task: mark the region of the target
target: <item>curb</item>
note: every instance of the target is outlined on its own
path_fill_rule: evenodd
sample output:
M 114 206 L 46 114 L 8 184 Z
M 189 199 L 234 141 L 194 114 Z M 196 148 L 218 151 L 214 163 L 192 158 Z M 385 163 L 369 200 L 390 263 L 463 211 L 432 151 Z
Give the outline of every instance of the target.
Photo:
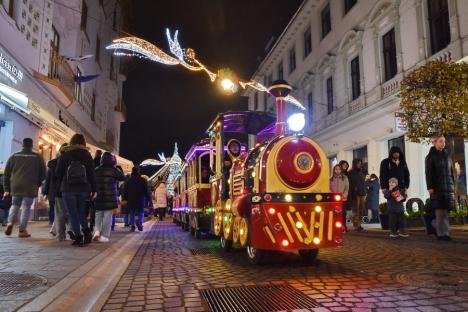
M 65 311 L 69 312 L 92 311 L 100 311 L 109 296 L 126 270 L 136 253 L 145 240 L 155 222 L 149 221 L 145 223 L 145 230 L 142 235 L 134 235 L 122 244 L 118 241 L 104 251 L 70 273 L 46 291 L 22 307 L 17 311 L 22 312 L 34 312 L 39 311 L 56 312 Z M 125 240 L 125 236 L 120 240 Z

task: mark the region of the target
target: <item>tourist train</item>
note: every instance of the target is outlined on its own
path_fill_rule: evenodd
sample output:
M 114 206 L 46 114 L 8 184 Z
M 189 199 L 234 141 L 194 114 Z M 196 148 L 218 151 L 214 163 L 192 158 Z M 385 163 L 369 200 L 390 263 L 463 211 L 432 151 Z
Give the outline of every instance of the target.
M 221 246 L 227 251 L 233 248 L 246 248 L 248 258 L 253 263 L 261 262 L 268 251 L 297 251 L 305 259 L 310 261 L 316 258 L 319 249 L 339 246 L 343 244 L 342 194 L 330 193 L 328 159 L 318 144 L 301 133 L 292 131 L 286 133 L 283 117 L 284 107 L 278 106 L 278 115 L 259 111 L 229 112 L 218 114 L 207 130 L 208 138 L 193 145 L 186 156 L 182 174 L 177 182 L 174 206 L 174 220 L 197 237 L 204 232 L 208 232 L 220 238 Z M 246 143 L 249 134 L 255 136 L 257 142 L 254 148 L 248 149 Z M 281 102 L 281 94 L 276 94 L 277 102 Z

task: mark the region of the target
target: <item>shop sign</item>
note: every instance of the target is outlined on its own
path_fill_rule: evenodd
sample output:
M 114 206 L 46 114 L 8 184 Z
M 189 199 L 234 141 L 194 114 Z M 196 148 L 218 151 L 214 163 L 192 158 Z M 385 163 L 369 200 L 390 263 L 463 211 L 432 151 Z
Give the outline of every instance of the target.
M 35 116 L 45 124 L 55 129 L 60 131 L 69 136 L 73 135 L 72 131 L 65 125 L 60 121 L 53 116 L 52 114 L 45 110 L 38 104 L 35 102 L 31 100 L 29 100 L 28 107 Z
M 399 112 L 395 112 L 395 128 L 397 132 L 407 132 L 407 128 L 405 123 L 403 121 L 403 113 Z
M 11 60 L 4 52 L 0 51 L 0 74 L 4 76 L 16 85 L 19 82 L 17 81 L 22 82 L 24 74 L 23 73 L 15 64 L 13 64 Z

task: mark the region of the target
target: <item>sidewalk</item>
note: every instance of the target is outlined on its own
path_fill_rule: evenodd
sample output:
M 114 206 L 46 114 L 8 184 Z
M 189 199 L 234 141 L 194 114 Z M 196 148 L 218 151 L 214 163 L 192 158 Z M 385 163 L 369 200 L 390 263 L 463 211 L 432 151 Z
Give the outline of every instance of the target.
M 147 222 L 145 232 L 128 233 L 128 229 L 118 226 L 112 234 L 110 243 L 92 243 L 82 248 L 71 246 L 71 241 L 59 242 L 49 233 L 48 221 L 29 222 L 28 231 L 32 234 L 31 238 L 17 238 L 17 226 L 9 238 L 0 232 L 0 245 L 2 246 L 0 256 L 0 311 L 48 311 L 82 311 L 86 307 L 90 308 L 97 305 L 102 296 L 106 297 L 105 291 L 112 283 L 116 283 L 137 250 L 151 225 Z M 78 299 L 80 308 L 76 309 Z M 99 286 L 96 292 L 95 286 Z

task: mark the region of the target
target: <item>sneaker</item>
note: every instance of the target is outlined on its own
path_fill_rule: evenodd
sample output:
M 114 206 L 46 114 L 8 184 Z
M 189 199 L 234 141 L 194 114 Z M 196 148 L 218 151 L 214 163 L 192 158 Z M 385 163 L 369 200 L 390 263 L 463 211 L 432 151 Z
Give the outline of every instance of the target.
M 437 239 L 439 240 L 446 241 L 450 241 L 452 240 L 450 236 L 438 236 Z
M 389 237 L 392 238 L 397 238 L 398 236 L 398 234 L 396 234 L 390 233 Z
M 67 230 L 67 234 L 69 235 L 70 240 L 73 240 L 74 242 L 75 238 L 75 233 L 74 235 L 73 231 L 69 230 L 68 232 Z
M 28 230 L 21 230 L 23 231 L 19 231 L 18 237 L 23 238 L 27 238 L 32 236 L 26 231 Z
M 72 245 L 74 246 L 83 247 L 84 245 L 83 236 L 81 235 L 77 236 L 75 236 L 75 240 L 74 238 Z
M 55 228 L 55 226 L 52 226 L 49 232 L 51 234 L 54 236 L 58 235 L 57 234 Z
M 93 241 L 100 241 L 100 233 L 99 231 L 95 231 L 92 238 Z
M 100 236 L 99 238 L 99 242 L 109 242 L 109 238 L 103 237 L 105 236 Z
M 137 227 L 140 232 L 143 231 L 143 226 L 142 225 L 138 225 Z
M 398 235 L 401 237 L 409 237 L 409 234 L 405 233 L 399 233 Z
M 9 236 L 10 235 L 11 235 L 13 228 L 13 223 L 8 223 L 6 228 L 5 231 L 5 235 Z
M 131 226 L 130 231 L 131 232 L 135 232 L 135 226 Z

